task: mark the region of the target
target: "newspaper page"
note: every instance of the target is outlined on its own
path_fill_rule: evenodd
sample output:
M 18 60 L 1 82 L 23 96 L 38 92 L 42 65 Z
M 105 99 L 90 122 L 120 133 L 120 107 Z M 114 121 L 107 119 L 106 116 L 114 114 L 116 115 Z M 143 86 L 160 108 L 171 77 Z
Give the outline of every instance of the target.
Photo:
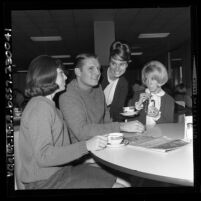
M 129 145 L 136 146 L 136 147 L 148 149 L 156 151 L 165 152 L 171 151 L 180 148 L 178 147 L 182 147 L 185 145 L 189 144 L 189 142 L 187 142 L 181 139 L 173 139 L 169 138 L 166 136 L 155 137 L 146 135 L 136 135 L 138 136 L 127 137 L 125 138 L 128 142 Z

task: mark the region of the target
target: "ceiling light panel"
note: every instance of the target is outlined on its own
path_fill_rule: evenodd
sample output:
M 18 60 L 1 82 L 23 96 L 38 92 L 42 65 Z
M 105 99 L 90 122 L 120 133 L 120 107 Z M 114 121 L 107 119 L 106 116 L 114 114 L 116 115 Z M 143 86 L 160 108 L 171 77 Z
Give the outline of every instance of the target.
M 143 34 L 139 34 L 138 38 L 162 38 L 166 37 L 171 33 L 145 33 Z
M 61 59 L 64 58 L 71 58 L 71 55 L 53 55 L 50 57 L 55 58 Z
M 61 41 L 62 39 L 62 37 L 60 36 L 39 36 L 35 37 L 30 37 L 32 41 L 38 41 L 36 42 L 41 41 L 39 42 L 43 41 L 41 42 L 46 41 Z
M 75 63 L 71 62 L 63 62 L 63 65 L 73 65 Z
M 134 56 L 142 55 L 144 53 L 142 52 L 132 52 L 131 55 Z

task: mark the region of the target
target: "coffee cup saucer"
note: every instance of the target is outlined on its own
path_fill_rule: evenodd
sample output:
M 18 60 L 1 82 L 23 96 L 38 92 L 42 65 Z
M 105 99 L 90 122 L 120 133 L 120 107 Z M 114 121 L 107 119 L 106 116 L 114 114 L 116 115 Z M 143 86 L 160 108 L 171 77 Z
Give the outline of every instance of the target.
M 137 114 L 139 112 L 133 111 L 129 112 L 126 112 L 120 113 L 121 115 L 126 116 L 133 116 Z
M 119 144 L 109 144 L 108 142 L 107 147 L 114 148 L 118 148 L 124 146 L 125 144 L 126 143 L 122 142 Z

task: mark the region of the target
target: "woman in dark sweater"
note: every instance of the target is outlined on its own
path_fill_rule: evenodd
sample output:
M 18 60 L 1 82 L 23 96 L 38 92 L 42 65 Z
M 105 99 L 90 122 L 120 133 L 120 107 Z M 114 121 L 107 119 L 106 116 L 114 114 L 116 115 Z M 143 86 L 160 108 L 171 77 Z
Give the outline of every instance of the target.
M 110 49 L 109 66 L 103 69 L 101 80 L 101 84 L 104 91 L 107 107 L 109 107 L 110 111 L 110 115 L 114 122 L 115 121 L 121 121 L 124 119 L 121 115 L 120 113 L 122 112 L 124 106 L 125 106 L 128 94 L 128 83 L 124 76 L 123 76 L 126 71 L 128 64 L 130 61 L 131 54 L 129 45 L 128 44 L 121 41 L 114 41 L 111 45 Z

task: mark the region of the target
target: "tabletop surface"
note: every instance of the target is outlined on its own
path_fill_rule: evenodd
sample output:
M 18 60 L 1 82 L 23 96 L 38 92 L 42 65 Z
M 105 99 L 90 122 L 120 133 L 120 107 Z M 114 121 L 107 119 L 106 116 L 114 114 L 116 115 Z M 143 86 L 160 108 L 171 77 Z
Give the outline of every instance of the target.
M 192 142 L 176 150 L 165 153 L 163 153 L 147 150 L 141 150 L 131 145 L 127 145 L 117 148 L 112 148 L 108 147 L 100 151 L 93 151 L 92 154 L 101 162 L 111 167 L 130 174 L 167 182 L 184 185 L 191 186 L 193 185 L 193 167 L 193 144 Z M 170 124 L 159 124 L 152 128 L 146 131 L 148 135 L 157 136 L 161 136 L 161 135 L 170 137 L 174 139 L 182 139 L 184 136 L 184 124 L 172 123 Z M 127 135 L 133 135 L 131 134 L 124 134 Z

